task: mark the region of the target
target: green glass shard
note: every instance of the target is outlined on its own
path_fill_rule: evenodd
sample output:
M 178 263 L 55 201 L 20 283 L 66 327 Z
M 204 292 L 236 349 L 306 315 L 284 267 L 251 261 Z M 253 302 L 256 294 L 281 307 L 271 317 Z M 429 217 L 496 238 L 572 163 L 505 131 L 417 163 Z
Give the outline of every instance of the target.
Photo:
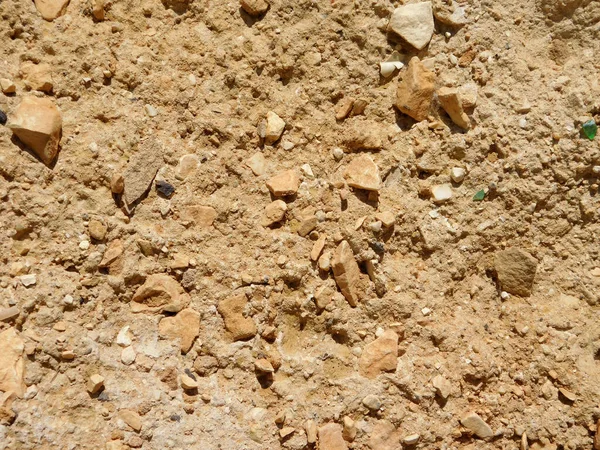
M 482 201 L 485 197 L 485 192 L 483 189 L 479 191 L 473 196 L 473 201 Z
M 583 131 L 586 136 L 589 140 L 594 140 L 595 137 L 597 133 L 598 127 L 596 124 L 595 120 L 592 119 L 584 123 L 582 126 Z

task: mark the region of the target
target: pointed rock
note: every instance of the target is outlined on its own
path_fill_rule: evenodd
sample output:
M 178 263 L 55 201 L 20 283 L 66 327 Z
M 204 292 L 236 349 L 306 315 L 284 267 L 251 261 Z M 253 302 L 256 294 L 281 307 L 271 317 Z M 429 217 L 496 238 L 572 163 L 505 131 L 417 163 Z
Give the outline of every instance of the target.
M 282 200 L 276 200 L 266 206 L 263 215 L 261 219 L 261 225 L 264 227 L 268 227 L 273 225 L 283 220 L 285 216 L 287 209 L 287 204 Z
M 425 68 L 425 67 L 417 57 L 413 57 L 410 61 L 407 70 L 398 86 L 397 91 L 396 107 L 403 113 L 408 115 L 417 121 L 421 121 L 426 119 L 429 113 L 432 101 L 434 90 L 435 74 Z
M 482 439 L 488 438 L 493 436 L 493 431 L 485 421 L 477 414 L 473 412 L 469 412 L 460 419 L 461 424 L 466 428 L 467 428 L 477 436 Z
M 124 187 L 123 198 L 127 206 L 131 211 L 145 196 L 151 187 L 154 179 L 163 162 L 163 149 L 160 143 L 156 138 L 152 136 L 141 142 L 136 153 L 132 156 L 126 169 L 123 175 L 124 179 Z
M 347 167 L 344 173 L 344 176 L 349 186 L 370 191 L 378 191 L 381 186 L 381 180 L 377 166 L 368 155 L 362 155 L 355 158 Z
M 433 35 L 434 29 L 434 22 L 432 4 L 429 2 L 414 3 L 401 6 L 395 9 L 390 19 L 388 26 L 388 31 L 393 31 L 418 50 L 423 49 L 430 41 Z
M 13 391 L 17 396 L 22 397 L 27 389 L 23 379 L 25 366 L 23 357 L 24 349 L 24 342 L 17 330 L 12 327 L 0 333 L 0 391 L 5 392 Z
M 276 113 L 270 111 L 267 113 L 266 126 L 265 142 L 267 145 L 271 145 L 278 141 L 283 133 L 285 129 L 286 124 L 284 120 L 279 117 Z
M 173 339 L 180 339 L 181 352 L 185 354 L 190 350 L 195 340 L 199 333 L 200 323 L 200 314 L 192 309 L 188 308 L 182 310 L 173 317 L 166 317 L 161 320 L 159 324 L 159 334 L 163 337 Z
M 368 378 L 374 378 L 383 372 L 391 372 L 396 371 L 398 351 L 398 335 L 392 330 L 387 330 L 378 338 L 364 347 L 359 363 L 360 374 Z
M 466 130 L 470 129 L 471 125 L 470 120 L 468 116 L 463 109 L 463 103 L 457 88 L 441 87 L 437 93 L 438 99 L 441 105 L 456 125 Z
M 21 65 L 20 70 L 25 82 L 26 86 L 33 90 L 49 93 L 53 90 L 52 67 L 46 63 L 35 64 L 30 62 L 26 62 Z
M 165 274 L 153 274 L 148 277 L 143 285 L 138 288 L 132 299 L 132 310 L 134 313 L 141 312 L 179 312 L 189 304 L 190 298 L 179 283 L 173 278 Z
M 294 170 L 288 170 L 277 175 L 269 179 L 266 183 L 268 188 L 274 196 L 278 197 L 295 195 L 300 185 L 300 181 L 299 177 Z
M 535 258 L 525 251 L 518 248 L 510 248 L 496 254 L 494 259 L 495 263 L 495 267 L 502 290 L 516 295 L 527 296 L 531 295 L 538 262 Z
M 338 246 L 333 256 L 332 264 L 335 280 L 342 293 L 348 302 L 352 307 L 356 307 L 362 295 L 361 290 L 361 275 L 359 267 L 354 258 L 354 254 L 347 241 L 343 240 Z

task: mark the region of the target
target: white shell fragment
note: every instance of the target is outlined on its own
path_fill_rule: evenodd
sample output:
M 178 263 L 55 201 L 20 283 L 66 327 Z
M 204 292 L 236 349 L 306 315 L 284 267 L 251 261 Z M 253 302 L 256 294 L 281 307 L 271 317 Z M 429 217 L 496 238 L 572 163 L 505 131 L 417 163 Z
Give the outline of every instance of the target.
M 386 78 L 392 75 L 396 70 L 400 70 L 404 65 L 400 60 L 401 56 L 398 52 L 393 52 L 390 56 L 386 61 L 380 63 L 380 72 L 382 76 Z

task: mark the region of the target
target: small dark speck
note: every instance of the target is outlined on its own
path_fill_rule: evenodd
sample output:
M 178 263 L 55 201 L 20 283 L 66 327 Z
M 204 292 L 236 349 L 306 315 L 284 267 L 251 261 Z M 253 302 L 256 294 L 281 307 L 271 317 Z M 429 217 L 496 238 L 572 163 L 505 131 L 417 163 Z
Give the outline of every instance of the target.
M 168 198 L 172 196 L 175 191 L 175 187 L 166 181 L 161 180 L 156 182 L 156 188 L 159 194 L 160 194 Z
M 179 415 L 173 414 L 175 415 L 171 415 L 170 418 L 171 421 L 180 422 L 181 418 L 181 416 Z
M 1 125 L 5 125 L 7 122 L 7 118 L 6 114 L 2 111 L 0 109 L 0 123 Z

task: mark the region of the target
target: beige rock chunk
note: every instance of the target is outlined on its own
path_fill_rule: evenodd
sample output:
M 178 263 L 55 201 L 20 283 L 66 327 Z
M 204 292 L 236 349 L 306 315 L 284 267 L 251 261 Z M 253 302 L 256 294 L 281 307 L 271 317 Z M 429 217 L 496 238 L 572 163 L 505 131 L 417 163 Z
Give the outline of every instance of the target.
M 275 371 L 270 361 L 266 359 L 262 358 L 261 359 L 257 359 L 255 362 L 255 370 L 261 373 L 274 373 Z
M 196 311 L 190 308 L 187 308 L 180 311 L 176 316 L 163 318 L 159 324 L 159 333 L 162 337 L 172 339 L 180 339 L 180 347 L 183 354 L 187 353 L 191 348 L 196 338 L 199 334 L 200 324 L 200 314 Z
M 179 161 L 176 171 L 176 178 L 183 180 L 195 172 L 200 165 L 200 161 L 198 157 L 194 154 L 188 154 L 182 156 Z
M 4 94 L 12 94 L 16 92 L 16 86 L 12 80 L 4 78 L 0 78 L 0 88 Z
M 343 419 L 343 430 L 342 434 L 345 441 L 352 442 L 356 438 L 357 432 L 356 422 L 349 416 L 345 416 Z
M 444 2 L 440 1 L 435 4 L 434 15 L 437 20 L 447 25 L 458 27 L 462 26 L 468 23 L 468 20 L 466 16 L 466 9 L 457 2 L 453 0 L 450 5 L 449 2 Z
M 297 193 L 300 183 L 299 177 L 294 170 L 288 170 L 277 175 L 269 179 L 266 183 L 268 188 L 274 196 L 278 197 L 295 195 Z
M 359 370 L 361 375 L 370 378 L 374 378 L 383 372 L 391 372 L 396 371 L 398 351 L 398 335 L 392 330 L 387 330 L 378 338 L 365 346 L 361 355 L 359 362 Z
M 135 431 L 137 432 L 141 431 L 142 427 L 142 422 L 141 418 L 138 413 L 130 409 L 124 409 L 119 411 L 119 417 L 128 425 Z
M 449 184 L 442 184 L 431 187 L 431 192 L 433 199 L 436 203 L 441 203 L 451 199 L 453 194 L 452 190 L 452 186 Z
M 65 14 L 67 7 L 69 3 L 69 0 L 35 0 L 35 5 L 42 18 L 48 21 L 52 21 L 61 15 Z
M 181 215 L 182 219 L 192 221 L 198 226 L 202 228 L 208 228 L 212 226 L 214 222 L 218 215 L 217 211 L 213 208 L 209 206 L 190 205 L 184 207 Z
M 356 307 L 362 295 L 361 276 L 359 267 L 354 258 L 354 254 L 347 241 L 343 240 L 335 250 L 331 264 L 332 266 L 335 280 L 342 293 L 348 302 L 352 307 Z
M 408 115 L 417 121 L 421 121 L 426 119 L 429 113 L 432 101 L 434 90 L 435 74 L 425 68 L 425 67 L 417 57 L 413 57 L 410 61 L 406 72 L 402 80 L 399 84 L 397 90 L 396 107 L 403 113 Z
M 362 155 L 353 159 L 344 172 L 344 176 L 349 186 L 370 191 L 379 191 L 381 184 L 381 180 L 377 166 L 368 155 Z
M 91 375 L 87 383 L 87 391 L 91 394 L 95 394 L 99 392 L 103 389 L 104 385 L 104 377 L 98 374 Z
M 323 233 L 314 244 L 310 254 L 310 257 L 312 261 L 316 261 L 318 260 L 325 245 L 327 236 Z
M 124 179 L 124 187 L 123 198 L 128 208 L 131 210 L 142 200 L 150 189 L 157 172 L 163 164 L 163 147 L 153 135 L 139 144 L 137 152 L 132 156 L 123 175 Z
M 493 430 L 489 426 L 479 415 L 474 412 L 469 412 L 460 419 L 461 424 L 468 429 L 474 434 L 478 437 L 483 439 L 488 438 L 493 436 Z
M 24 342 L 19 333 L 16 329 L 11 327 L 0 333 L 0 391 L 6 392 L 13 391 L 17 396 L 22 397 L 27 389 L 23 379 L 25 366 L 23 357 L 24 349 Z
M 33 90 L 48 93 L 52 91 L 53 87 L 52 70 L 52 65 L 45 63 L 36 64 L 29 62 L 24 62 L 21 66 L 20 70 L 26 86 Z
M 186 390 L 193 390 L 198 388 L 198 382 L 191 377 L 186 374 L 182 374 L 180 378 L 182 388 Z
M 441 105 L 456 125 L 466 130 L 470 129 L 471 125 L 470 120 L 468 116 L 463 109 L 463 103 L 460 95 L 458 89 L 454 88 L 442 87 L 437 92 L 438 99 Z
M 111 178 L 110 184 L 111 192 L 115 194 L 122 194 L 124 190 L 124 180 L 123 175 L 119 173 L 115 173 Z
M 386 420 L 379 420 L 374 426 L 368 443 L 370 450 L 397 450 L 401 448 L 400 442 L 401 436 L 400 431 L 395 428 L 393 424 Z
M 347 132 L 347 135 L 344 139 L 344 144 L 349 150 L 356 151 L 366 150 L 371 151 L 380 151 L 383 147 L 383 142 L 381 138 L 379 128 L 375 123 L 369 122 L 365 123 L 361 123 Z
M 91 0 L 92 12 L 93 17 L 97 20 L 100 21 L 104 20 L 105 16 L 104 5 L 105 7 L 105 0 Z
M 245 294 L 241 293 L 221 301 L 218 305 L 218 311 L 223 317 L 226 329 L 231 332 L 235 341 L 249 339 L 256 335 L 257 329 L 254 321 L 250 318 L 243 315 L 244 309 L 247 303 L 247 299 Z
M 343 438 L 342 433 L 342 426 L 338 424 L 334 423 L 329 423 L 318 428 L 318 436 L 319 450 L 347 450 L 347 445 Z
M 349 115 L 353 108 L 354 104 L 354 99 L 349 97 L 344 97 L 346 98 L 341 99 L 337 105 L 335 117 L 338 121 L 345 119 Z
M 88 230 L 91 238 L 100 241 L 104 240 L 107 232 L 107 226 L 98 220 L 92 218 L 88 225 Z
M 50 99 L 33 97 L 25 97 L 11 116 L 7 125 L 17 137 L 39 157 L 47 165 L 51 165 L 59 151 L 59 144 L 62 133 L 62 116 L 60 111 Z
M 254 175 L 258 176 L 262 175 L 266 173 L 266 160 L 262 152 L 257 152 L 246 161 L 246 165 L 251 169 Z
M 394 225 L 396 220 L 395 216 L 392 212 L 388 211 L 387 211 L 376 214 L 376 219 L 381 222 L 384 228 L 388 228 Z
M 394 10 L 390 19 L 388 26 L 388 31 L 393 31 L 418 50 L 422 50 L 430 41 L 433 35 L 434 29 L 434 21 L 432 5 L 428 0 L 428 2 L 414 3 L 400 6 Z
M 250 15 L 255 17 L 263 14 L 267 11 L 269 7 L 269 3 L 264 0 L 240 0 L 240 4 L 243 10 Z
M 287 209 L 287 204 L 282 200 L 276 200 L 266 206 L 263 215 L 261 219 L 261 225 L 264 227 L 268 227 L 273 225 L 283 220 L 285 216 Z
M 282 135 L 286 125 L 285 121 L 279 117 L 276 113 L 271 111 L 267 113 L 266 126 L 265 142 L 267 145 L 271 145 L 278 141 Z
M 299 227 L 297 231 L 300 236 L 304 237 L 308 235 L 309 233 L 315 229 L 318 223 L 318 219 L 314 216 L 310 216 L 305 218 L 301 221 L 301 222 Z
M 307 443 L 312 444 L 316 443 L 317 439 L 317 427 L 315 421 L 311 419 L 310 419 L 306 421 L 305 426 L 305 430 L 307 438 Z
M 112 264 L 122 255 L 124 251 L 124 247 L 122 241 L 118 239 L 114 239 L 109 245 L 103 256 L 103 257 L 99 265 L 100 268 L 104 268 L 108 267 Z
M 189 296 L 175 279 L 165 274 L 153 274 L 148 277 L 143 285 L 138 288 L 132 299 L 132 310 L 134 313 L 141 312 L 179 312 L 189 304 L 190 300 Z
M 478 95 L 478 89 L 476 84 L 472 83 L 466 83 L 458 88 L 459 93 L 462 101 L 462 105 L 463 109 L 467 109 L 475 107 L 477 103 Z
M 445 377 L 441 375 L 437 375 L 437 376 L 433 378 L 432 383 L 433 387 L 435 388 L 438 395 L 445 400 L 449 397 L 452 391 L 452 385 Z
M 494 260 L 495 267 L 502 290 L 516 295 L 525 296 L 531 295 L 533 285 L 538 263 L 536 259 L 527 252 L 518 248 L 509 248 L 509 249 L 496 253 Z

